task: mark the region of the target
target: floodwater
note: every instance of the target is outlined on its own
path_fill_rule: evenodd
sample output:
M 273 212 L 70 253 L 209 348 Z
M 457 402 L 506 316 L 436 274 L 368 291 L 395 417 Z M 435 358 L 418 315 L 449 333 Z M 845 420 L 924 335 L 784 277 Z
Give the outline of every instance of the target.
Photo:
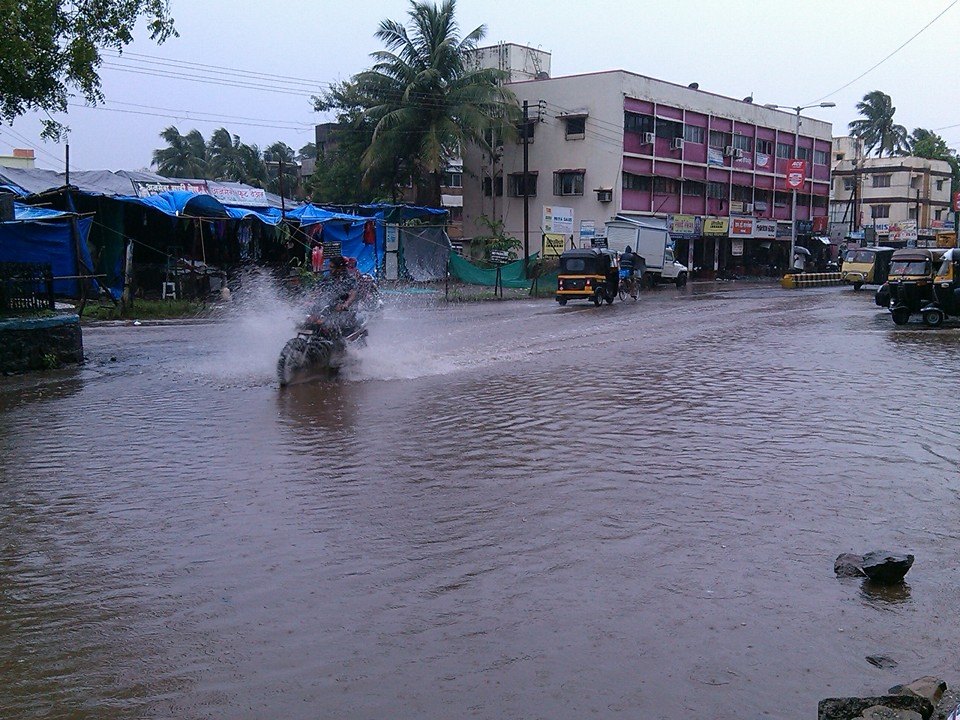
M 89 361 L 82 369 L 0 380 L 0 716 L 7 719 L 260 718 L 748 718 L 813 718 L 820 697 L 875 693 L 927 673 L 960 680 L 958 567 L 960 328 L 895 327 L 868 293 L 836 288 L 790 291 L 746 284 L 659 290 L 608 308 L 535 300 L 448 306 L 413 299 L 393 304 L 373 328 L 368 349 L 341 382 L 277 388 L 272 365 L 293 321 L 281 306 L 239 311 L 233 323 L 88 329 L 84 338 Z M 911 551 L 918 557 L 904 588 L 885 594 L 832 575 L 836 554 L 879 548 Z M 863 659 L 878 652 L 896 659 L 898 668 L 878 670 Z

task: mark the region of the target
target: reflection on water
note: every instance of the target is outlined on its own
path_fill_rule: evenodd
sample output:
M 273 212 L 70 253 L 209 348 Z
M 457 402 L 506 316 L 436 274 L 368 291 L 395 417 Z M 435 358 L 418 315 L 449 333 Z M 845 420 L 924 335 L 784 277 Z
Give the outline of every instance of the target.
M 865 601 L 879 606 L 888 605 L 896 605 L 909 602 L 911 598 L 911 589 L 909 584 L 905 582 L 892 585 L 887 585 L 870 581 L 871 580 L 863 580 L 861 587 L 861 592 Z
M 904 676 L 953 667 L 955 599 L 937 568 L 952 568 L 960 450 L 955 441 L 957 380 L 950 371 L 959 335 L 951 330 L 895 329 L 870 297 L 829 289 L 793 293 L 754 287 L 645 293 L 639 303 L 596 308 L 527 301 L 444 307 L 403 304 L 390 308 L 372 328 L 369 346 L 341 381 L 276 388 L 274 362 L 296 312 L 263 289 L 259 304 L 218 325 L 92 329 L 85 338 L 90 363 L 72 374 L 0 380 L 0 717 L 142 718 L 606 717 L 618 712 L 638 717 L 757 717 L 774 705 L 790 717 L 810 716 L 821 696 L 879 688 L 861 658 L 877 647 L 895 647 Z M 831 564 L 839 551 L 908 546 L 918 557 L 908 585 L 880 590 L 834 580 Z

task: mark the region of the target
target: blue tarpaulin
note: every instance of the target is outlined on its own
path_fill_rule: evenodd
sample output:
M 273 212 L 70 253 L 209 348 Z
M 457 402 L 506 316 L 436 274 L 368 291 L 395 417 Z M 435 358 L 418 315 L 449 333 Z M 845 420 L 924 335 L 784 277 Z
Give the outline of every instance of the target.
M 38 208 L 31 208 L 23 214 L 28 215 L 34 212 L 51 213 L 59 217 L 49 217 L 44 220 L 20 218 L 20 206 L 16 207 L 17 220 L 0 223 L 0 262 L 10 262 L 51 264 L 54 277 L 72 277 L 72 279 L 54 280 L 54 291 L 58 296 L 79 297 L 79 284 L 76 275 L 90 273 L 93 265 L 87 246 L 87 239 L 93 222 L 93 218 L 77 218 L 78 239 L 75 243 L 72 232 L 72 218 L 68 215 Z M 77 259 L 77 245 L 81 253 L 79 266 Z
M 136 203 L 156 209 L 170 216 L 190 216 L 208 218 L 228 218 L 227 209 L 215 198 L 209 195 L 180 190 L 169 191 L 145 197 L 125 196 L 116 196 L 117 200 Z

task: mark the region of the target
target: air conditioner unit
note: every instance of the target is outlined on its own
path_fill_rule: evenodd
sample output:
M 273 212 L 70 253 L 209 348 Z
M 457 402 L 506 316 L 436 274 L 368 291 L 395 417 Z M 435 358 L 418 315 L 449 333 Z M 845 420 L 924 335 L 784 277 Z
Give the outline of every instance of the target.
M 594 191 L 598 194 L 597 195 L 598 202 L 605 203 L 612 202 L 613 196 L 613 190 L 606 188 L 599 188 Z
M 744 156 L 744 152 L 743 150 L 739 148 L 735 148 L 733 153 L 733 157 L 738 159 L 743 157 Z
M 643 144 L 653 144 L 655 140 L 655 133 L 651 132 L 643 133 Z
M 726 146 L 723 153 L 725 157 L 729 157 L 734 155 L 735 148 L 732 146 Z
M 684 140 L 683 138 L 678 137 L 673 139 L 671 146 L 672 149 L 676 150 L 680 150 L 683 148 Z

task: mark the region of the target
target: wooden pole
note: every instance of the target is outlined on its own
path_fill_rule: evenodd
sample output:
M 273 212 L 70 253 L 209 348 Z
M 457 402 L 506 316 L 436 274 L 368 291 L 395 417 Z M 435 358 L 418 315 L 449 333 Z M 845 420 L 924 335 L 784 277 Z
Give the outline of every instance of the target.
M 121 298 L 121 313 L 125 313 L 132 308 L 133 302 L 132 288 L 133 280 L 133 264 L 134 244 L 132 239 L 127 239 L 125 262 L 124 283 L 124 287 Z

